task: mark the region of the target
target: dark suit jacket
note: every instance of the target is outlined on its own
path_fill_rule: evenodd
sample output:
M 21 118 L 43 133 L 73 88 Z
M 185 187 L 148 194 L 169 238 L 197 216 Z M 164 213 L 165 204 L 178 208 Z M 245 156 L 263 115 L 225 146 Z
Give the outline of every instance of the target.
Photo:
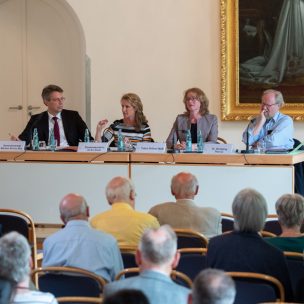
M 217 236 L 213 238 L 209 241 L 207 255 L 207 267 L 219 269 L 227 271 L 256 272 L 272 276 L 278 279 L 283 285 L 285 289 L 286 302 L 293 302 L 293 295 L 289 273 L 285 258 L 282 252 L 265 241 L 257 233 L 233 232 L 228 234 Z
M 79 142 L 84 140 L 84 134 L 87 127 L 86 123 L 82 119 L 77 111 L 67 110 L 63 109 L 61 113 L 62 121 L 65 134 L 67 141 L 70 146 L 77 146 Z M 39 140 L 44 141 L 48 144 L 49 138 L 49 126 L 48 111 L 43 112 L 32 116 L 23 132 L 19 135 L 19 139 L 26 141 L 26 145 L 30 144 L 34 128 L 38 129 Z

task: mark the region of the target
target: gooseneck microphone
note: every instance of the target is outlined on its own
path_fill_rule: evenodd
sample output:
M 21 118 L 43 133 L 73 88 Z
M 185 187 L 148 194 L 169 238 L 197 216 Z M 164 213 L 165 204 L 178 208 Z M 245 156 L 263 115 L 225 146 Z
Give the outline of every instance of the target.
M 246 154 L 250 154 L 254 153 L 254 150 L 253 149 L 249 149 L 249 126 L 253 123 L 255 122 L 256 118 L 252 118 L 254 119 L 251 119 L 247 126 L 246 131 L 246 150 L 241 150 L 241 153 Z

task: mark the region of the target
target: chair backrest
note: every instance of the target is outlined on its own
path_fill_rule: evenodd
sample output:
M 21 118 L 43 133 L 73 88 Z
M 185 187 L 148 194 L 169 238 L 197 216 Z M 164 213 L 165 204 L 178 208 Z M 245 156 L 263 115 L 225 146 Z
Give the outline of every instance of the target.
M 236 296 L 234 304 L 254 304 L 262 302 L 269 302 L 273 301 L 280 302 L 284 302 L 285 298 L 285 293 L 284 288 L 280 281 L 275 278 L 271 276 L 258 273 L 244 272 L 225 272 L 233 278 L 236 284 Z
M 205 248 L 182 248 L 178 250 L 180 253 L 180 258 L 177 268 L 176 266 L 176 270 L 185 274 L 193 281 L 199 272 L 207 267 L 206 264 L 206 257 L 207 249 Z
M 262 237 L 275 237 L 278 236 L 268 231 L 263 230 L 259 232 Z
M 208 239 L 202 234 L 196 231 L 189 229 L 183 229 L 175 228 L 174 230 L 177 236 L 178 240 L 177 239 L 178 244 L 177 245 L 178 249 L 183 248 L 207 248 L 208 244 Z
M 295 296 L 295 300 L 303 304 L 304 300 L 304 255 L 303 253 L 293 252 L 286 252 L 285 250 L 284 255 L 286 259 L 289 272 L 294 295 Z
M 37 249 L 36 232 L 34 222 L 30 215 L 24 212 L 19 210 L 9 209 L 5 209 L 1 208 L 0 211 L 0 219 L 1 229 L 2 235 L 12 231 L 16 231 L 21 234 L 28 239 L 28 241 L 31 247 L 32 252 L 33 266 L 35 269 L 37 266 Z
M 192 287 L 192 280 L 185 274 L 175 270 L 172 270 L 171 273 L 171 277 L 173 281 L 180 285 L 190 288 Z M 115 276 L 115 280 L 120 280 L 123 275 L 126 279 L 127 278 L 139 275 L 139 268 L 137 267 L 133 267 L 135 268 L 129 268 L 125 269 L 118 273 L 116 277 Z
M 56 299 L 58 303 L 75 303 L 79 304 L 86 303 L 97 303 L 101 304 L 103 300 L 102 298 L 98 297 L 99 298 L 91 297 L 58 297 Z
M 44 292 L 49 292 L 55 295 L 55 297 L 82 296 L 83 297 L 100 297 L 102 294 L 104 285 L 106 284 L 106 281 L 102 278 L 91 272 L 80 268 L 73 267 L 69 267 L 51 266 L 53 267 L 38 268 L 33 270 L 32 273 L 33 275 L 38 274 L 38 284 L 37 288 Z
M 269 214 L 267 217 L 264 228 L 263 230 L 266 231 L 270 232 L 276 235 L 280 235 L 282 232 L 281 226 L 280 225 L 278 221 L 278 216 L 275 214 Z
M 223 233 L 227 231 L 232 231 L 234 228 L 234 218 L 232 214 L 221 212 L 221 217 L 222 231 Z
M 132 268 L 137 267 L 136 258 L 135 260 L 135 255 L 137 248 L 136 246 L 119 246 L 123 262 L 124 268 Z

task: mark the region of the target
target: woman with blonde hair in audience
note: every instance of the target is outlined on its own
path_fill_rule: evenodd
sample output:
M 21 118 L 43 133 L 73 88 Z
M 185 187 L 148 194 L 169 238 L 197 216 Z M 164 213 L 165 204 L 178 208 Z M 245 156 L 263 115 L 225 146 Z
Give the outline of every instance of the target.
M 266 241 L 270 244 L 284 251 L 291 251 L 303 253 L 304 247 L 304 236 L 300 230 L 304 220 L 304 197 L 298 194 L 285 194 L 278 199 L 275 206 L 278 217 L 279 222 L 282 230 L 282 234 L 278 237 L 266 238 Z
M 104 119 L 98 122 L 96 129 L 95 141 L 99 142 L 102 141 L 111 141 L 114 136 L 114 142 L 110 145 L 117 145 L 118 139 L 118 134 L 120 129 L 126 143 L 130 143 L 130 144 L 143 141 L 153 141 L 151 137 L 151 131 L 146 117 L 143 112 L 143 106 L 142 102 L 140 98 L 137 94 L 132 93 L 128 93 L 123 95 L 120 102 L 123 116 L 123 118 L 119 120 L 115 120 L 103 133 L 102 132 L 105 126 L 108 122 L 108 120 Z
M 184 94 L 183 102 L 186 110 L 183 114 L 179 114 L 176 119 L 174 123 L 170 133 L 166 141 L 168 149 L 176 148 L 177 149 L 185 149 L 186 139 L 186 135 L 188 129 L 191 133 L 192 143 L 197 143 L 197 135 L 199 131 L 201 132 L 203 141 L 216 143 L 218 134 L 218 123 L 216 115 L 209 114 L 209 101 L 205 93 L 200 89 L 195 87 L 186 90 Z

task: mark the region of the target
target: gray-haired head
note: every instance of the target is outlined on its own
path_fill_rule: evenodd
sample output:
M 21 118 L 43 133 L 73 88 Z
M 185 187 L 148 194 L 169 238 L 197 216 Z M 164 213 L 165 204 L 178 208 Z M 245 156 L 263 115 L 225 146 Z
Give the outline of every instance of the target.
M 234 303 L 236 292 L 235 284 L 232 278 L 223 271 L 215 269 L 205 269 L 198 274 L 194 281 L 192 289 L 192 304 L 230 304 Z
M 176 198 L 177 199 L 193 199 L 196 194 L 197 194 L 199 185 L 198 186 L 198 181 L 196 177 L 190 173 L 185 172 L 181 172 L 172 177 L 171 184 L 171 192 Z
M 304 197 L 298 194 L 285 194 L 280 197 L 277 201 L 275 206 L 276 208 L 276 214 L 277 212 L 279 222 L 282 227 L 290 228 L 299 227 L 302 225 L 304 218 Z
M 140 241 L 139 246 L 139 250 L 141 251 L 142 259 L 150 264 L 157 265 L 163 265 L 171 263 L 171 262 L 175 255 L 177 250 L 177 237 L 175 233 L 172 228 L 168 225 L 164 225 L 160 227 L 153 229 L 147 229 L 143 234 Z
M 11 232 L 0 238 L 0 276 L 5 278 L 18 284 L 28 278 L 30 274 L 30 268 L 31 250 L 28 242 L 25 237 L 20 234 L 16 232 Z
M 89 215 L 88 208 L 88 206 L 84 197 L 78 194 L 74 193 L 71 193 L 67 195 L 61 200 L 59 207 L 60 211 L 60 215 L 63 222 L 66 223 L 71 220 L 76 219 L 78 219 L 87 220 Z
M 114 178 L 107 184 L 106 189 L 106 196 L 109 203 L 112 204 L 118 202 L 124 202 L 128 203 L 133 204 L 133 203 L 135 196 L 135 188 L 133 183 L 129 178 L 119 176 Z
M 238 231 L 247 232 L 258 232 L 263 230 L 265 222 L 267 215 L 267 204 L 265 199 L 262 194 L 253 189 L 247 188 L 240 191 L 235 197 L 232 204 L 232 209 L 234 217 L 234 229 Z
M 283 96 L 281 92 L 273 89 L 267 89 L 269 90 L 265 90 L 262 94 L 262 98 L 265 95 L 270 94 L 274 94 L 275 98 L 275 103 L 279 105 L 280 107 L 284 105 L 284 100 Z

